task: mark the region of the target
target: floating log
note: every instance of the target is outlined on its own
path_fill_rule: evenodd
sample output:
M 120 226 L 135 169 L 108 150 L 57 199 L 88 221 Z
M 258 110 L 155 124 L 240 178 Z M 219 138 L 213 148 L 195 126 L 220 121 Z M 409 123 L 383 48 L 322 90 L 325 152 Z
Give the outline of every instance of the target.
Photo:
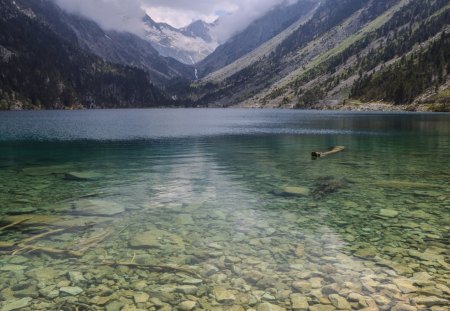
M 317 151 L 311 153 L 312 158 L 315 159 L 320 158 L 337 153 L 342 151 L 346 148 L 343 146 L 336 146 L 327 151 L 323 152 Z

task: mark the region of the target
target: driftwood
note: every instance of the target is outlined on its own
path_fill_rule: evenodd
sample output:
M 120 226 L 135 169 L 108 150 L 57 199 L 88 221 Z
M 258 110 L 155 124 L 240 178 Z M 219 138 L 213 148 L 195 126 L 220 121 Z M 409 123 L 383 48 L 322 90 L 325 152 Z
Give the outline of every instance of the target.
M 1 251 L 0 252 L 2 254 L 8 254 L 15 255 L 26 252 L 28 253 L 33 252 L 40 252 L 52 255 L 66 255 L 74 257 L 81 257 L 90 249 L 96 246 L 110 236 L 113 232 L 113 228 L 108 228 L 103 232 L 95 236 L 82 240 L 71 249 L 62 249 L 43 246 L 29 243 L 38 240 L 47 236 L 63 232 L 73 228 L 72 226 L 67 228 L 63 228 L 50 230 L 37 235 L 26 238 L 16 243 L 0 242 L 0 249 L 6 249 Z M 12 223 L 9 227 L 10 227 L 24 221 Z
M 101 233 L 97 235 L 83 240 L 76 245 L 75 245 L 74 249 L 79 252 L 84 253 L 91 248 L 92 248 L 100 243 L 109 237 L 114 232 L 112 228 L 108 228 L 108 229 Z
M 141 264 L 130 262 L 129 263 L 123 262 L 113 262 L 105 261 L 107 262 L 103 262 L 99 265 L 105 265 L 113 267 L 122 266 L 134 268 L 146 269 L 155 271 L 160 272 L 182 272 L 196 277 L 200 279 L 203 279 L 201 275 L 194 271 L 187 268 L 171 265 L 164 265 L 158 264 L 160 265 L 152 264 Z
M 343 146 L 336 146 L 334 147 L 328 151 L 323 152 L 317 151 L 311 153 L 312 158 L 315 159 L 320 158 L 337 153 L 342 151 L 346 148 Z
M 74 257 L 80 257 L 84 254 L 82 252 L 64 249 L 59 249 L 55 248 L 45 247 L 37 245 L 20 245 L 20 244 L 16 246 L 20 247 L 22 248 L 15 250 L 12 254 L 12 255 L 16 255 L 20 253 L 27 252 L 25 253 L 36 252 L 46 253 L 50 255 L 66 255 Z
M 33 218 L 34 217 L 27 217 L 29 218 L 24 218 L 16 221 L 12 223 L 2 227 L 0 227 L 0 231 L 2 231 L 15 226 L 22 223 L 27 221 Z

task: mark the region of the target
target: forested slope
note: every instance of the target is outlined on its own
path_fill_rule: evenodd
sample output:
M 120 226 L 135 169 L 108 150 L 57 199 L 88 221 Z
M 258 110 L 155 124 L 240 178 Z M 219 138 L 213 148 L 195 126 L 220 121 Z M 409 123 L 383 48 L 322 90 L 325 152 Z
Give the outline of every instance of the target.
M 146 72 L 135 68 L 109 63 L 100 58 L 85 52 L 72 42 L 61 37 L 43 23 L 39 21 L 31 10 L 24 10 L 13 1 L 5 0 L 0 0 L 0 109 L 21 108 L 25 109 L 40 108 L 107 107 L 146 107 L 171 103 L 162 92 L 151 84 Z

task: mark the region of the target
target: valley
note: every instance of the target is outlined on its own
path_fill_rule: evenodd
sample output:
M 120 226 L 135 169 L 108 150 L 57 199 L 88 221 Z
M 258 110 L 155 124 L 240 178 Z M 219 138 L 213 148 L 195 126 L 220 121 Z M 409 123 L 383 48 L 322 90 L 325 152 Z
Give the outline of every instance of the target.
M 450 103 L 448 96 L 450 5 L 444 0 L 390 0 L 386 1 L 366 0 L 301 0 L 277 5 L 220 44 L 215 34 L 221 22 L 208 23 L 198 20 L 185 27 L 176 28 L 166 23 L 155 22 L 148 14 L 142 22 L 142 35 L 102 28 L 95 21 L 65 11 L 49 0 L 18 0 L 13 3 L 2 0 L 1 9 L 10 12 L 2 15 L 3 28 L 0 32 L 0 66 L 4 72 L 0 92 L 0 109 L 57 109 L 122 107 L 227 107 L 325 109 L 364 109 L 366 103 L 371 107 L 392 110 L 421 110 L 448 111 Z M 100 62 L 112 72 L 120 72 L 119 66 L 130 72 L 139 71 L 139 83 L 131 82 L 128 90 L 119 92 L 113 81 L 105 81 L 100 92 L 109 94 L 98 96 L 88 88 L 98 85 L 99 78 L 94 78 L 89 87 L 82 84 L 87 80 L 62 69 L 63 64 L 55 64 L 56 75 L 27 60 L 46 56 L 29 54 L 23 50 L 34 36 L 37 28 L 45 32 L 51 42 L 38 41 L 32 44 L 43 45 L 41 51 L 61 43 L 69 48 L 68 59 L 75 60 L 75 54 Z M 160 95 L 138 95 L 133 88 L 140 84 Z M 18 69 L 34 78 L 27 78 L 16 73 L 16 80 L 11 80 L 12 73 Z M 23 33 L 11 26 L 21 21 Z M 52 89 L 52 96 L 41 94 L 43 89 Z M 85 66 L 78 63 L 74 72 Z M 45 81 L 47 87 L 39 87 Z

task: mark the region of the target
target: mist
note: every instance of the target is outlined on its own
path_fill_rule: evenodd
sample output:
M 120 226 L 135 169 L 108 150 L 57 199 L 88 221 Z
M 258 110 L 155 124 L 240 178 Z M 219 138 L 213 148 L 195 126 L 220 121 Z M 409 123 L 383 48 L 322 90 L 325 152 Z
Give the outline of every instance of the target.
M 271 10 L 280 5 L 288 5 L 296 3 L 299 0 L 249 0 L 239 1 L 239 9 L 227 15 L 220 17 L 218 24 L 212 31 L 212 36 L 221 44 L 225 42 L 234 35 L 248 27 L 252 22 L 261 17 Z
M 122 32 L 129 32 L 140 36 L 143 35 L 142 20 L 145 17 L 146 13 L 142 6 L 142 1 L 138 0 L 64 0 L 55 0 L 56 3 L 64 10 L 70 13 L 82 16 L 91 20 L 92 20 L 105 30 L 114 30 Z
M 278 5 L 294 3 L 299 0 L 199 0 L 193 1 L 175 0 L 60 0 L 54 0 L 61 8 L 70 13 L 80 15 L 94 21 L 105 30 L 113 30 L 132 33 L 140 36 L 144 35 L 142 19 L 148 14 L 157 21 L 167 23 L 175 27 L 182 27 L 196 20 L 200 19 L 210 22 L 219 18 L 219 23 L 212 31 L 212 35 L 218 42 L 222 43 L 238 32 L 244 29 L 254 21 Z

